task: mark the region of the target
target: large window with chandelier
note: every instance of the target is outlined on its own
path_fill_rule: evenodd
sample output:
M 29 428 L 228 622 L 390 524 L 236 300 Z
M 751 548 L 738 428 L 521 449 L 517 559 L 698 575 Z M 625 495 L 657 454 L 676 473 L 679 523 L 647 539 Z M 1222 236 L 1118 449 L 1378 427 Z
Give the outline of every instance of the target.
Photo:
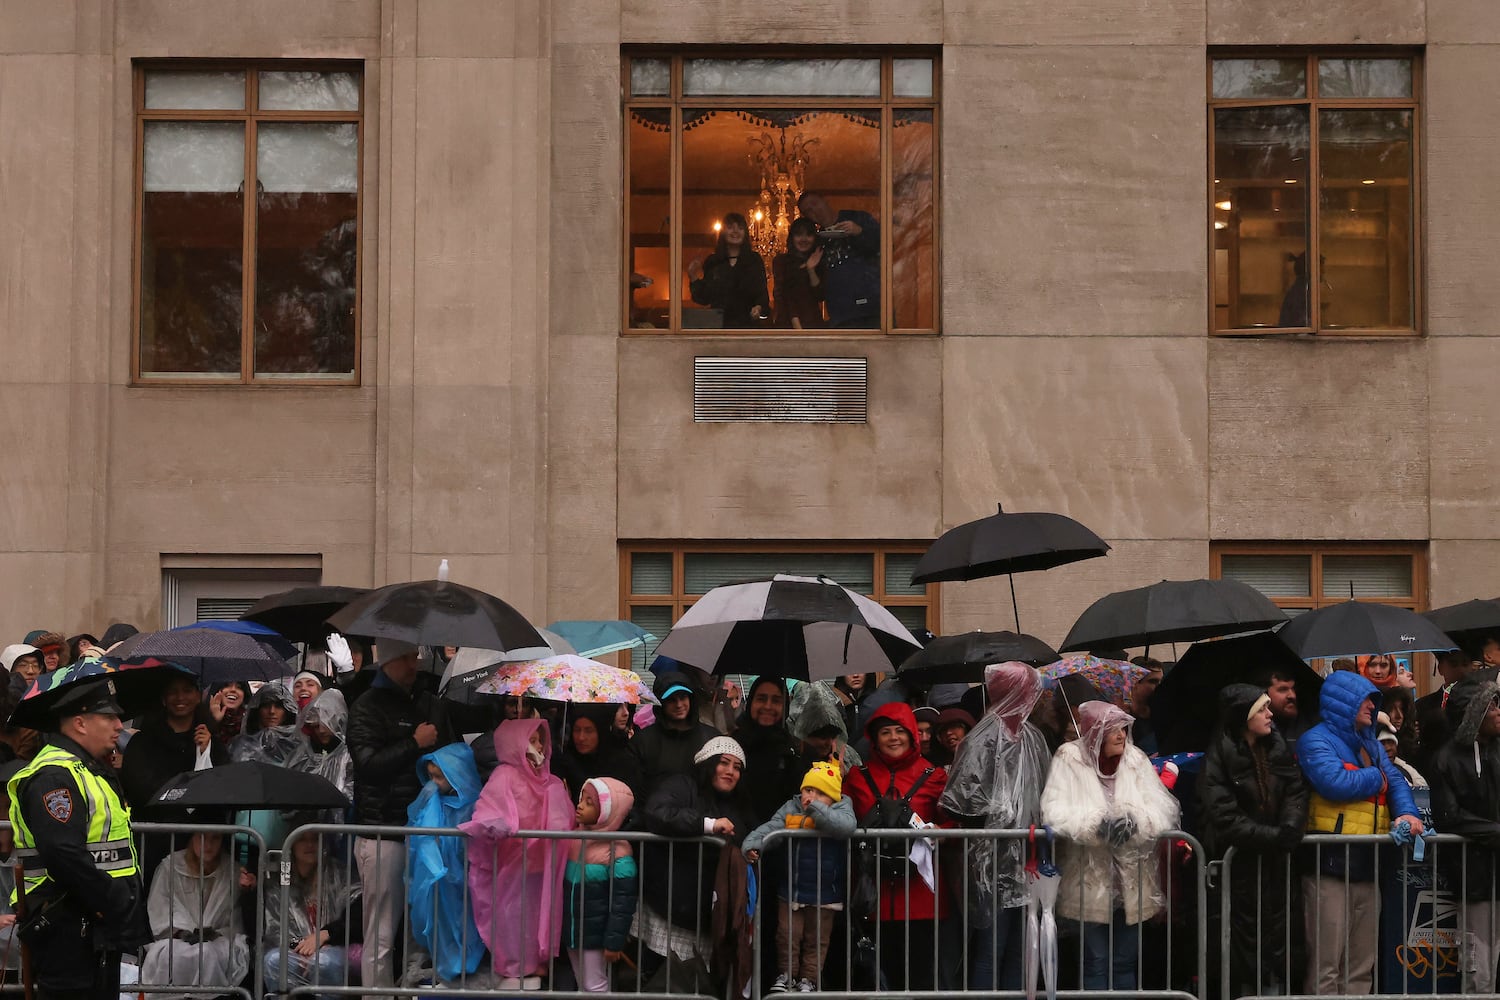
M 938 311 L 936 243 L 940 66 L 931 50 L 744 52 L 627 51 L 622 61 L 627 173 L 623 324 L 627 331 L 805 331 L 936 332 Z

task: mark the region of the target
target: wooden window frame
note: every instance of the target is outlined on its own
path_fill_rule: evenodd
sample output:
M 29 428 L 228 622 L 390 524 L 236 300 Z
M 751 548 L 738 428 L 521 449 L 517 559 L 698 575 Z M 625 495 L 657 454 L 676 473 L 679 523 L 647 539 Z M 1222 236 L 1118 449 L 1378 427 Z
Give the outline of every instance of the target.
M 620 322 L 624 336 L 846 337 L 929 336 L 940 334 L 942 274 L 941 233 L 941 138 L 942 78 L 941 49 L 933 47 L 790 46 L 773 48 L 708 46 L 663 48 L 626 46 L 621 61 L 622 129 L 622 236 L 619 284 Z M 748 103 L 758 107 L 806 107 L 823 105 L 833 109 L 868 107 L 882 110 L 879 148 L 881 245 L 880 256 L 881 319 L 879 328 L 767 329 L 686 329 L 681 326 L 682 300 L 678 285 L 686 269 L 681 235 L 682 205 L 683 107 L 741 109 Z M 893 208 L 891 111 L 910 108 L 931 110 L 933 118 L 932 327 L 893 327 L 892 267 L 893 229 L 889 224 Z M 666 328 L 634 329 L 630 322 L 631 225 L 629 113 L 634 107 L 671 110 L 669 189 L 669 271 L 674 285 L 668 300 L 668 324 Z M 880 58 L 881 62 L 881 97 L 761 96 L 683 97 L 682 69 L 685 59 L 715 59 Z M 932 96 L 927 98 L 895 97 L 893 81 L 893 61 L 911 58 L 931 59 L 933 66 Z M 669 95 L 636 97 L 631 94 L 631 61 L 636 59 L 669 61 Z M 769 283 L 771 261 L 765 261 Z
M 1428 546 L 1421 542 L 1327 542 L 1288 543 L 1284 542 L 1214 542 L 1210 548 L 1210 578 L 1221 579 L 1223 556 L 1307 556 L 1310 560 L 1309 595 L 1269 596 L 1278 607 L 1315 609 L 1345 602 L 1348 596 L 1323 596 L 1323 558 L 1330 556 L 1364 556 L 1401 555 L 1410 557 L 1412 565 L 1412 594 L 1398 598 L 1360 597 L 1355 600 L 1403 607 L 1416 612 L 1427 610 L 1428 596 Z
M 827 553 L 873 555 L 874 591 L 870 598 L 886 607 L 921 607 L 927 610 L 927 628 L 935 634 L 940 634 L 939 584 L 927 584 L 923 595 L 885 595 L 885 558 L 892 554 L 922 554 L 931 546 L 931 541 L 818 542 L 814 541 L 726 541 L 709 542 L 633 541 L 620 543 L 620 611 L 622 620 L 630 620 L 633 607 L 671 607 L 674 622 L 703 595 L 685 593 L 685 557 L 689 554 L 731 555 L 777 553 Z M 632 592 L 631 559 L 638 554 L 670 554 L 672 558 L 672 594 L 636 594 Z
M 1207 239 L 1209 268 L 1208 327 L 1211 336 L 1244 337 L 1311 335 L 1322 337 L 1421 337 L 1425 310 L 1423 237 L 1424 221 L 1422 133 L 1424 96 L 1424 62 L 1421 51 L 1403 48 L 1333 46 L 1308 49 L 1267 47 L 1210 49 L 1205 64 L 1205 92 L 1207 99 Z M 1308 261 L 1320 261 L 1319 189 L 1320 179 L 1318 112 L 1321 108 L 1351 108 L 1408 110 L 1412 112 L 1411 244 L 1412 264 L 1412 326 L 1405 328 L 1356 328 L 1320 329 L 1316 321 L 1305 327 L 1278 327 L 1243 329 L 1217 329 L 1216 305 L 1218 288 L 1215 261 L 1215 111 L 1222 108 L 1301 106 L 1309 107 Z M 1296 98 L 1215 99 L 1213 92 L 1213 66 L 1216 59 L 1261 58 L 1291 59 L 1301 56 L 1306 62 L 1307 97 Z M 1412 98 L 1324 98 L 1319 96 L 1317 65 L 1320 58 L 1408 59 L 1412 68 Z M 1311 322 L 1321 316 L 1320 271 L 1309 276 L 1308 316 Z
M 364 175 L 367 102 L 365 62 L 358 60 L 321 60 L 273 59 L 265 60 L 140 60 L 133 64 L 133 111 L 134 115 L 131 326 L 132 330 L 131 384 L 140 387 L 185 386 L 200 387 L 242 386 L 287 388 L 360 386 L 364 255 L 361 243 L 364 231 Z M 141 310 L 142 224 L 144 216 L 144 139 L 147 121 L 187 121 L 240 124 L 244 127 L 245 191 L 255 191 L 258 122 L 275 122 L 355 124 L 357 139 L 355 227 L 354 367 L 351 375 L 256 377 L 254 341 L 257 217 L 254 198 L 245 197 L 242 244 L 242 278 L 241 361 L 239 378 L 196 377 L 182 378 L 141 371 Z M 359 79 L 359 108 L 355 111 L 279 111 L 258 109 L 259 72 L 304 71 L 353 73 Z M 146 108 L 146 77 L 152 72 L 232 71 L 245 73 L 245 102 L 241 110 Z

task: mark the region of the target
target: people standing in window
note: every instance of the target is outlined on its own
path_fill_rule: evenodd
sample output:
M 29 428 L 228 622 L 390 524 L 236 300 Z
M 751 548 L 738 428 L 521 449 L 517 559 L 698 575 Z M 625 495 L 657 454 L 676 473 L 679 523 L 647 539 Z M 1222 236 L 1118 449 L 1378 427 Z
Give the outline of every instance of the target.
M 692 299 L 698 304 L 722 310 L 724 329 L 750 328 L 770 313 L 765 266 L 759 255 L 749 246 L 747 220 L 740 213 L 729 213 L 723 218 L 715 251 L 705 259 L 695 259 L 687 265 Z
M 774 326 L 784 329 L 822 329 L 828 325 L 823 315 L 823 303 L 826 284 L 826 270 L 823 265 L 824 250 L 817 245 L 817 226 L 810 218 L 802 217 L 795 220 L 790 227 L 786 252 L 777 256 L 772 266 L 775 293 Z
M 819 242 L 824 251 L 823 261 L 827 270 L 826 298 L 829 326 L 847 328 L 878 328 L 880 323 L 880 233 L 878 221 L 867 212 L 847 209 L 835 211 L 822 195 L 808 190 L 798 198 L 798 212 L 817 223 Z

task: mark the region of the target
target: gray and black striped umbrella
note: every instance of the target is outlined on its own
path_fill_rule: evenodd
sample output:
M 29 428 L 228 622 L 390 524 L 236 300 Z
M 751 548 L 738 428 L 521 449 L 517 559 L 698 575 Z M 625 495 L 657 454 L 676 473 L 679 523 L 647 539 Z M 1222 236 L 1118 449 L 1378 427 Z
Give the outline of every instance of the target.
M 657 649 L 658 654 L 717 674 L 763 674 L 810 680 L 831 678 L 846 674 L 888 671 L 922 646 L 897 618 L 879 604 L 824 577 L 778 576 L 722 586 L 704 595 L 682 616 Z

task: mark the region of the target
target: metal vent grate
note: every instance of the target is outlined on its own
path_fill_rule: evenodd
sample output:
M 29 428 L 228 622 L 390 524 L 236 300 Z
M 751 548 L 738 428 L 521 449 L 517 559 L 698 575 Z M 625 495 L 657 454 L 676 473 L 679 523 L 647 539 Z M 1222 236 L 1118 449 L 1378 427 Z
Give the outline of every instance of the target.
M 694 361 L 694 422 L 766 421 L 775 422 L 867 423 L 868 361 L 864 358 L 796 357 L 697 357 Z
M 196 600 L 196 621 L 223 620 L 237 620 L 256 603 L 256 599 L 201 597 Z

